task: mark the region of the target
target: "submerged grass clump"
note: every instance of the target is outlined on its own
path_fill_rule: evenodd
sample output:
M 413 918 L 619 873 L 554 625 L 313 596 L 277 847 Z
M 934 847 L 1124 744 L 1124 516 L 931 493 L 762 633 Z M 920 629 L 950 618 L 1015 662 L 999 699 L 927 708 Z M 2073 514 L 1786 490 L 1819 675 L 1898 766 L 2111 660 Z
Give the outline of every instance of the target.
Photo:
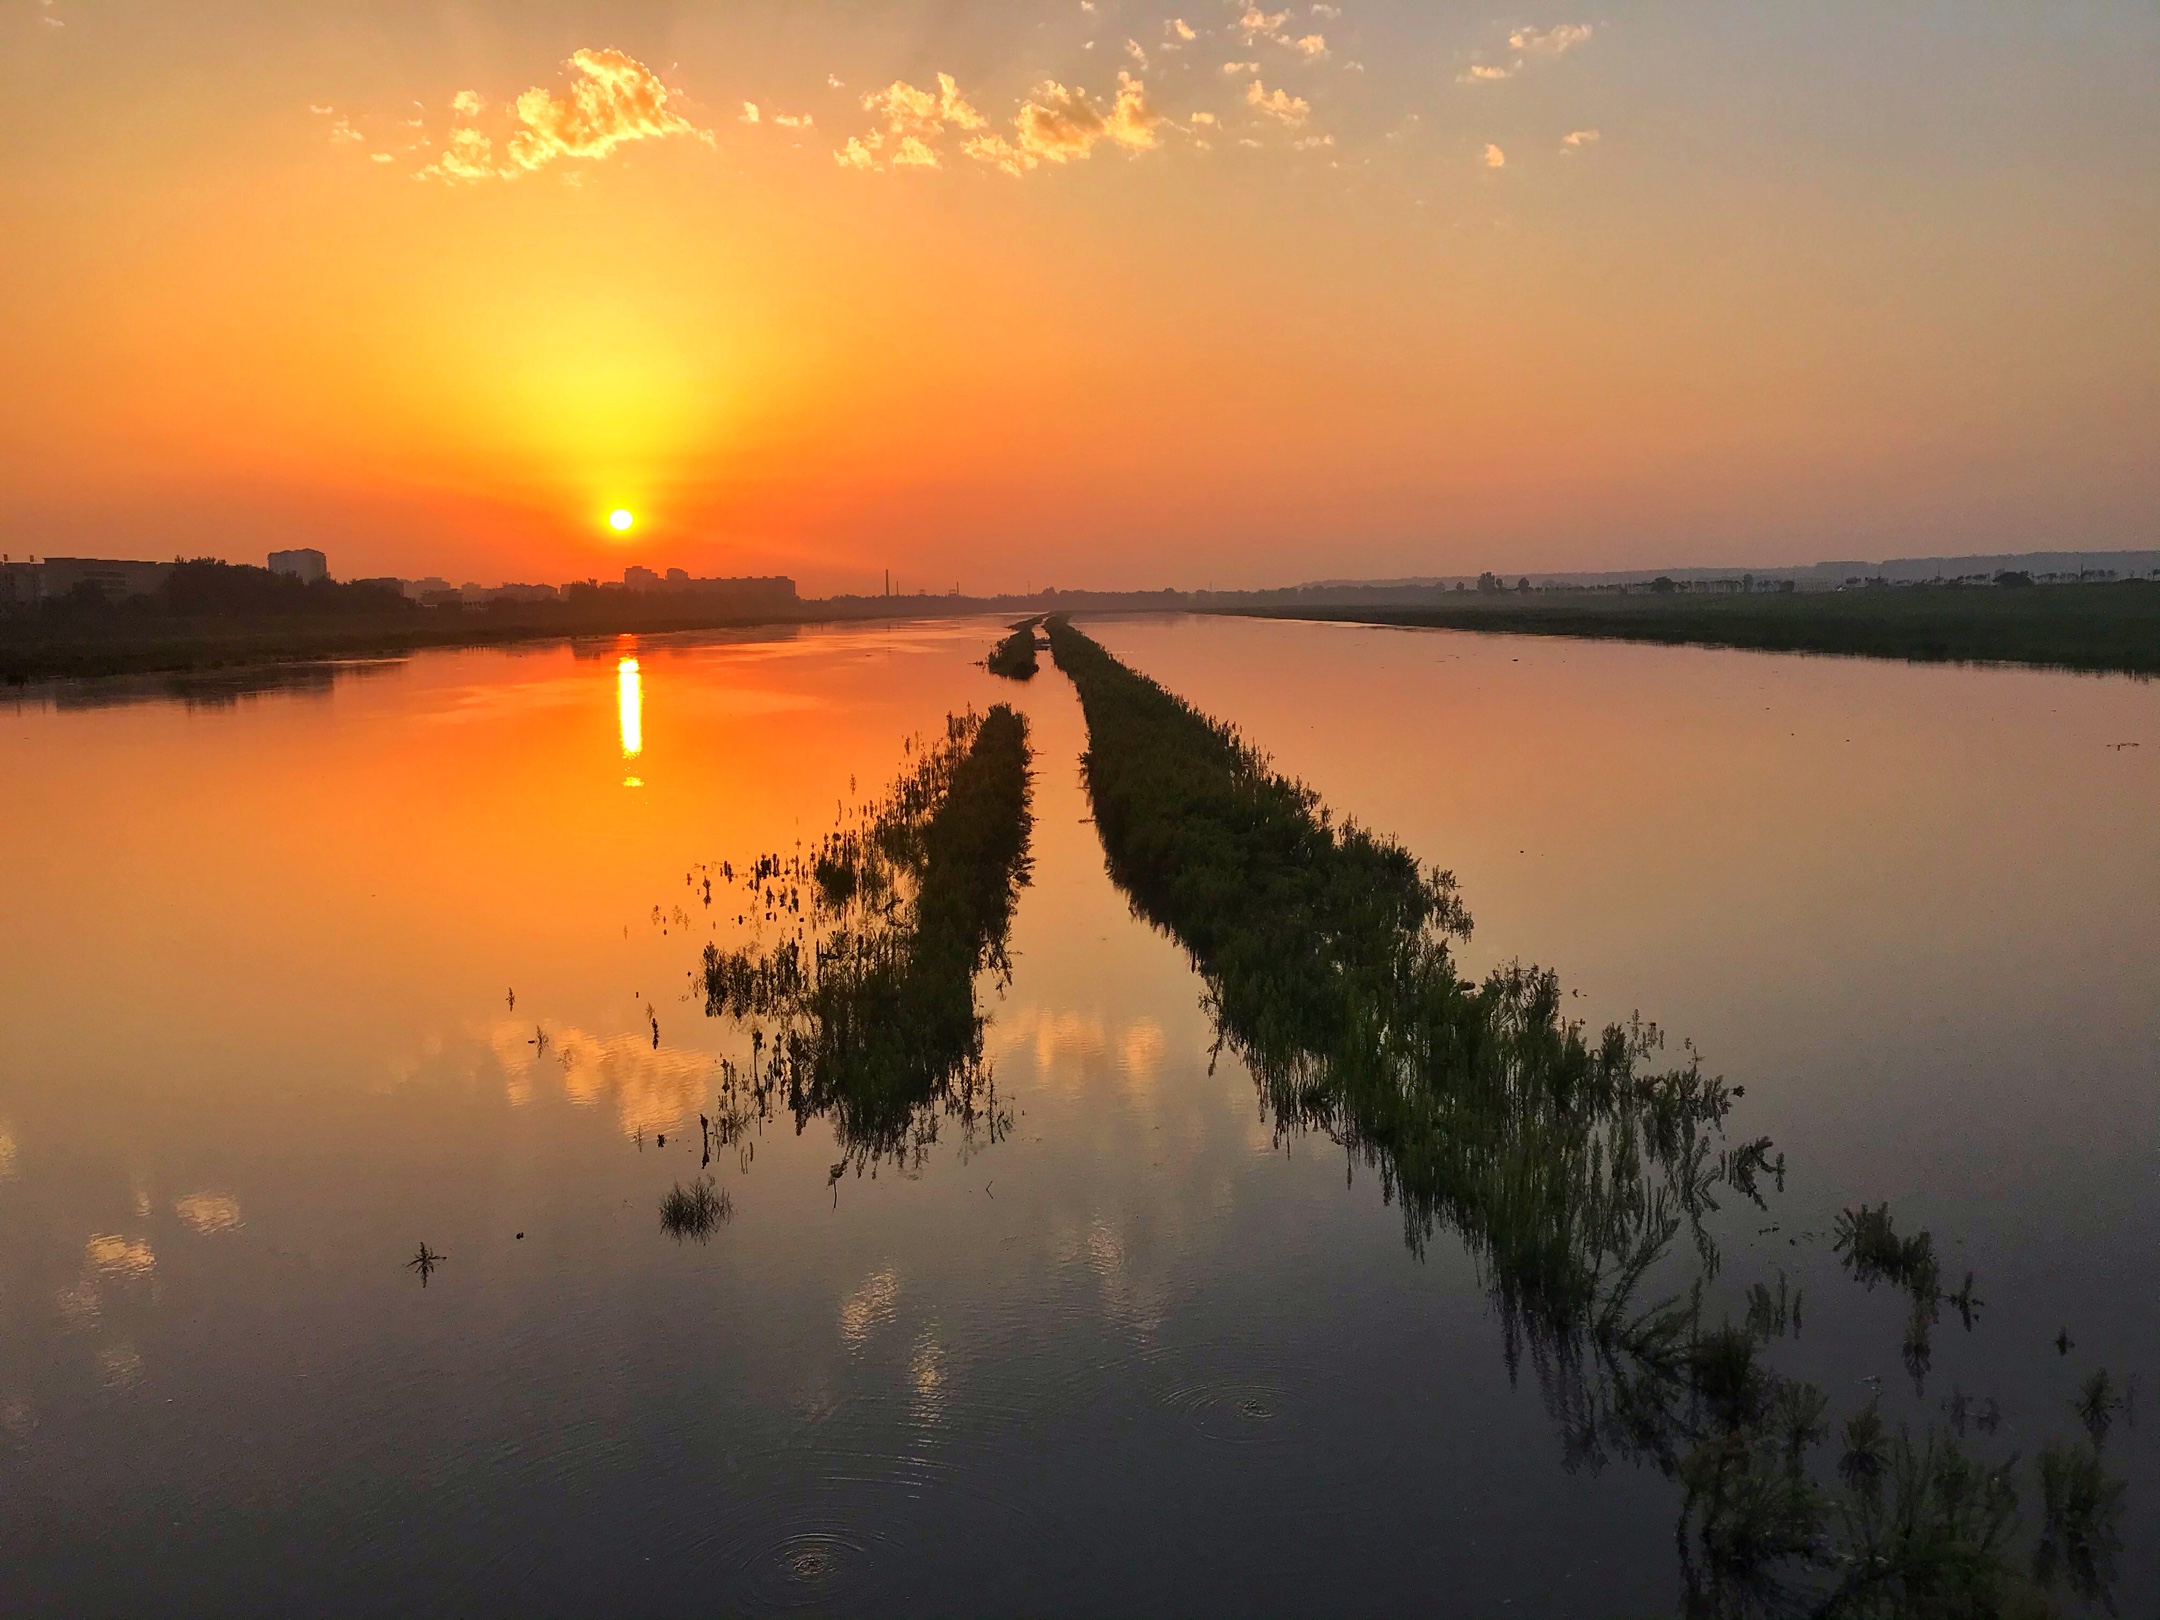
M 717 1188 L 711 1177 L 700 1177 L 686 1187 L 678 1181 L 663 1198 L 659 1209 L 662 1228 L 679 1241 L 686 1238 L 705 1241 L 733 1215 L 732 1200 L 726 1190 Z
M 1688 1615 L 1989 1615 L 2043 1599 L 2010 1565 L 2015 1462 L 1977 1462 L 1948 1434 L 1888 1430 L 1873 1402 L 1844 1423 L 1842 1455 L 1831 1468 L 1819 1458 L 1832 1430 L 1825 1394 L 1766 1365 L 1766 1344 L 1801 1330 L 1799 1296 L 1752 1287 L 1744 1324 L 1708 1322 L 1703 1293 L 1720 1260 L 1704 1219 L 1729 1195 L 1760 1202 L 1758 1181 L 1784 1174 L 1766 1139 L 1727 1144 L 1724 1129 L 1738 1091 L 1689 1062 L 1658 1070 L 1659 1032 L 1637 1020 L 1590 1039 L 1563 1015 L 1556 976 L 1516 964 L 1473 983 L 1458 977 L 1449 945 L 1471 929 L 1451 873 L 1423 868 L 1400 844 L 1331 817 L 1312 789 L 1284 778 L 1231 727 L 1201 714 L 1055 616 L 1048 621 L 1053 659 L 1074 681 L 1087 719 L 1086 782 L 1111 873 L 1141 915 L 1183 943 L 1200 975 L 1219 1041 L 1250 1068 L 1278 1134 L 1322 1130 L 1377 1172 L 1415 1250 L 1444 1228 L 1461 1237 L 1496 1302 L 1511 1370 L 1530 1359 L 1572 1468 L 1620 1456 L 1652 1463 L 1683 1486 L 1678 1538 Z M 1898 1239 L 1887 1211 L 1863 1208 L 1840 1223 L 1840 1250 L 1862 1281 L 1889 1280 L 1914 1296 L 1906 1363 L 1925 1368 L 1926 1334 L 1943 1297 L 1931 1237 Z M 2107 1515 L 2121 1505 L 2068 1454 L 2052 1464 L 2050 1569 L 2104 1571 Z M 1697 1265 L 1684 1295 L 1640 1297 L 1684 1231 Z M 1972 1322 L 1971 1277 L 1953 1300 Z M 2109 1411 L 2105 1388 L 2078 1408 Z
M 994 675 L 1022 681 L 1032 679 L 1038 672 L 1038 648 L 1035 627 L 1039 620 L 1031 619 L 1015 625 L 1010 634 L 999 641 L 985 661 L 985 667 Z
M 808 856 L 763 858 L 750 866 L 751 916 L 781 926 L 776 942 L 705 948 L 701 979 L 707 1015 L 735 1020 L 750 1034 L 750 1064 L 723 1063 L 722 1115 L 764 1118 L 783 1102 L 801 1129 L 813 1115 L 830 1115 L 843 1153 L 834 1175 L 888 1161 L 913 1169 L 936 1138 L 940 1116 L 999 1135 L 1004 1123 L 982 1055 L 983 1019 L 976 1004 L 975 977 L 986 969 L 1009 977 L 1005 943 L 1017 897 L 1029 874 L 1029 748 L 1025 719 L 1003 704 L 983 716 L 957 716 L 882 799 L 827 836 Z

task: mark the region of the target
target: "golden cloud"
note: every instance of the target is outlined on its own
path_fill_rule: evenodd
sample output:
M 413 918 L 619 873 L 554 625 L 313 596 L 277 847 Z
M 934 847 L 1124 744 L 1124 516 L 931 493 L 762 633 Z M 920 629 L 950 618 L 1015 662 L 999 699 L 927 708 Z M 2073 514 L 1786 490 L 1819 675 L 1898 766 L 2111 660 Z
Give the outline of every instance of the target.
M 621 51 L 580 49 L 568 64 L 578 76 L 564 95 L 556 98 L 543 87 L 530 88 L 517 98 L 514 111 L 525 128 L 510 140 L 509 161 L 525 170 L 537 169 L 560 158 L 603 159 L 624 143 L 683 135 L 711 144 L 714 137 L 669 107 L 669 91 L 649 68 Z
M 1310 113 L 1310 105 L 1304 98 L 1293 96 L 1279 88 L 1272 92 L 1266 91 L 1261 81 L 1256 79 L 1247 86 L 1246 102 L 1262 115 L 1292 128 L 1302 127 Z
M 954 76 L 940 72 L 934 91 L 900 81 L 861 97 L 863 108 L 879 117 L 884 127 L 864 137 L 850 137 L 834 157 L 841 166 L 873 171 L 888 167 L 940 168 L 942 163 L 932 144 L 950 128 L 966 132 L 985 129 L 990 122 L 962 96 Z
M 519 128 L 508 138 L 502 163 L 496 161 L 494 140 L 482 131 L 468 127 L 453 131 L 437 161 L 420 171 L 422 177 L 469 183 L 533 172 L 564 158 L 600 161 L 628 142 L 686 136 L 711 146 L 714 136 L 669 105 L 670 93 L 656 74 L 634 58 L 616 49 L 579 49 L 567 62 L 573 81 L 560 96 L 541 86 L 519 94 L 511 109 Z M 452 103 L 459 116 L 476 117 L 486 106 L 477 91 L 460 91 Z
M 1550 29 L 1541 31 L 1534 28 L 1517 29 L 1509 35 L 1510 48 L 1531 53 L 1557 56 L 1576 46 L 1587 42 L 1593 34 L 1593 24 L 1559 24 Z

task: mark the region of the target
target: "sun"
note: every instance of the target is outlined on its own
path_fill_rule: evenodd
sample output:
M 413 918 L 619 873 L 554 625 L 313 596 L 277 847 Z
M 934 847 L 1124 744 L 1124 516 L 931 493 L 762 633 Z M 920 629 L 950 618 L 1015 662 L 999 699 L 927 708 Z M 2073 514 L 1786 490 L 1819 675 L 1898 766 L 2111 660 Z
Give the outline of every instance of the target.
M 627 532 L 632 528 L 635 521 L 634 514 L 626 508 L 618 508 L 611 512 L 608 519 L 610 527 L 617 532 Z

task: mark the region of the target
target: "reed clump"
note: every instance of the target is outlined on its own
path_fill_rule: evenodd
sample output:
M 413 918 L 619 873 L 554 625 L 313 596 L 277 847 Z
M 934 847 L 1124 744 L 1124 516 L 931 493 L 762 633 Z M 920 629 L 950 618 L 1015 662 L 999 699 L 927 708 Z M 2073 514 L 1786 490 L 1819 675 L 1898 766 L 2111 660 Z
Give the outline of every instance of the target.
M 985 666 L 990 673 L 1006 678 L 1022 681 L 1031 680 L 1038 672 L 1038 644 L 1035 630 L 1036 620 L 1030 619 L 1013 627 L 1010 633 L 999 641 L 985 660 Z
M 708 944 L 700 972 L 707 1014 L 736 1020 L 752 1037 L 749 1066 L 723 1063 L 723 1108 L 763 1118 L 784 1104 L 801 1130 L 812 1116 L 830 1116 L 844 1154 L 836 1173 L 890 1162 L 913 1169 L 936 1138 L 941 1116 L 999 1135 L 1004 1121 L 982 1053 L 983 1020 L 974 983 L 984 970 L 1009 979 L 1005 944 L 1017 898 L 1030 873 L 1030 750 L 1024 718 L 1001 704 L 984 716 L 957 716 L 881 799 L 838 827 L 805 856 L 762 858 L 750 867 L 751 916 L 782 925 L 781 938 L 726 950 Z
M 663 1198 L 660 1207 L 660 1218 L 663 1229 L 678 1240 L 708 1241 L 714 1232 L 733 1215 L 731 1194 L 717 1186 L 710 1177 L 699 1177 L 687 1187 L 678 1181 Z
M 1055 616 L 1048 621 L 1053 660 L 1074 680 L 1089 726 L 1084 775 L 1110 870 L 1139 914 L 1180 941 L 1200 974 L 1219 1043 L 1248 1065 L 1277 1134 L 1323 1131 L 1377 1172 L 1415 1250 L 1446 1229 L 1463 1241 L 1498 1309 L 1511 1371 L 1528 1355 L 1572 1469 L 1623 1457 L 1654 1464 L 1684 1489 L 1678 1536 L 1688 1615 L 1986 1615 L 2046 1600 L 2011 1564 L 2015 1462 L 1978 1462 L 1949 1434 L 1890 1432 L 1872 1402 L 1843 1425 L 1843 1454 L 1828 1468 L 1829 1403 L 1822 1390 L 1769 1366 L 1765 1346 L 1800 1329 L 1800 1297 L 1756 1284 L 1743 1323 L 1711 1322 L 1703 1300 L 1721 1259 L 1704 1219 L 1728 1197 L 1762 1203 L 1759 1182 L 1784 1175 L 1767 1139 L 1725 1140 L 1737 1090 L 1704 1073 L 1698 1058 L 1661 1068 L 1662 1035 L 1637 1019 L 1590 1037 L 1564 1015 L 1554 974 L 1515 964 L 1474 983 L 1457 976 L 1450 947 L 1472 927 L 1451 873 L 1424 868 L 1397 843 L 1332 817 L 1311 788 L 1283 777 L 1230 726 L 1201 714 Z M 1849 1268 L 1912 1293 L 1921 1342 L 1942 1296 L 1931 1237 L 1898 1238 L 1888 1210 L 1861 1208 L 1839 1224 Z M 2052 1465 L 2064 1526 L 2052 1545 L 2104 1549 L 2109 1497 L 2068 1455 Z M 1685 1233 L 1697 1263 L 1686 1291 L 1655 1298 L 1649 1284 Z M 2077 1408 L 2107 1412 L 2105 1388 Z M 1978 1309 L 1968 1276 L 1960 1310 Z

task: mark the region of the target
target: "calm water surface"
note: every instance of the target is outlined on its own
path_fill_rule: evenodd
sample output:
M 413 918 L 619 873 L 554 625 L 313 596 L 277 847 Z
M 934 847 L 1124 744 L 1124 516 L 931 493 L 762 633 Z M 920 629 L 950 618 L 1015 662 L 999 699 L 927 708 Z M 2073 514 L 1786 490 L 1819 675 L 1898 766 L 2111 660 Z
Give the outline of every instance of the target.
M 1445 1235 L 1415 1254 L 1373 1175 L 1322 1137 L 1279 1139 L 1209 1021 L 1182 950 L 1135 919 L 1105 870 L 1077 770 L 1085 728 L 1060 674 L 1015 689 L 977 668 L 993 627 L 976 624 L 436 654 L 298 679 L 89 684 L 0 709 L 0 1588 L 8 1613 L 665 1612 L 1662 1614 L 1678 1607 L 1677 1484 L 1623 1458 L 1567 1468 L 1536 1368 L 1507 1350 L 1478 1270 Z M 2067 1401 L 2096 1367 L 2140 1385 L 2106 1452 L 2130 1484 L 2117 1603 L 2129 1614 L 2160 1604 L 2160 1197 L 2155 1193 L 2160 957 L 2160 687 L 2119 680 L 1225 619 L 1091 623 L 1109 649 L 1242 730 L 1346 813 L 1456 872 L 1477 922 L 1466 970 L 1520 958 L 1553 967 L 1592 1026 L 1640 1009 L 1745 1092 L 1731 1123 L 1786 1153 L 1785 1187 L 1718 1217 L 1720 1301 L 1781 1274 L 1808 1302 L 1781 1368 L 1922 1427 L 1959 1396 L 1998 1403 L 1990 1456 L 2079 1433 Z M 734 924 L 686 881 L 693 867 L 811 841 L 905 767 L 904 739 L 1004 699 L 1029 716 L 1036 752 L 1034 867 L 1011 933 L 1011 982 L 981 986 L 1005 1134 L 946 1132 L 914 1174 L 832 1175 L 832 1130 L 785 1116 L 716 1164 L 735 1213 L 705 1245 L 665 1235 L 658 1200 L 697 1172 L 721 1059 L 748 1056 L 690 986 L 701 948 Z M 1904 1301 L 1842 1274 L 1829 1235 L 1841 1206 L 1886 1199 L 1987 1302 L 1970 1333 L 1947 1311 L 1919 1388 L 1900 1362 Z M 423 1242 L 446 1257 L 425 1285 L 404 1263 Z

